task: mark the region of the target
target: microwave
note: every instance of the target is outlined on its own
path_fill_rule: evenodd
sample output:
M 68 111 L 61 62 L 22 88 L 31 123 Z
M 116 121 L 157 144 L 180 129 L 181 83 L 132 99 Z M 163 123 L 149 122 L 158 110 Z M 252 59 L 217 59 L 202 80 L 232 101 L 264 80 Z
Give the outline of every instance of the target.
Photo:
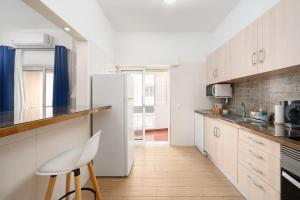
M 207 97 L 222 98 L 232 98 L 232 89 L 231 84 L 214 84 L 206 87 L 206 95 Z

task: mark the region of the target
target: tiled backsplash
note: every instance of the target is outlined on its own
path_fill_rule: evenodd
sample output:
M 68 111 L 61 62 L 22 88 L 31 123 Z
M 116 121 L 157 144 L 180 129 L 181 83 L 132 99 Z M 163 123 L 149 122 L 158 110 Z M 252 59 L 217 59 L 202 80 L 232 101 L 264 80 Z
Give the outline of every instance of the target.
M 236 113 L 241 113 L 242 109 L 241 102 L 245 102 L 247 114 L 251 110 L 258 110 L 260 107 L 269 112 L 269 114 L 274 113 L 274 105 L 279 103 L 280 101 L 289 100 L 300 100 L 300 71 L 298 72 L 291 72 L 278 75 L 274 75 L 269 77 L 259 77 L 255 79 L 242 81 L 237 83 L 233 83 L 233 98 L 230 100 L 228 108 L 232 111 Z

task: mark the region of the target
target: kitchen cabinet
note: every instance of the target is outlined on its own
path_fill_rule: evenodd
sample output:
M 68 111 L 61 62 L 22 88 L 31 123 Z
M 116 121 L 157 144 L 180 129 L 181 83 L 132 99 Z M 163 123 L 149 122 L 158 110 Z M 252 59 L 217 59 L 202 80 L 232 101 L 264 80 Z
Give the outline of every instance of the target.
M 205 148 L 210 158 L 221 171 L 226 175 L 228 179 L 234 183 L 237 183 L 237 151 L 238 143 L 237 145 L 238 137 L 238 129 L 218 121 L 207 117 L 205 119 Z
M 230 58 L 231 78 L 234 79 L 239 78 L 255 74 L 258 72 L 258 51 L 257 47 L 258 33 L 258 25 L 257 21 L 255 21 L 239 33 L 233 38 L 231 39 L 229 43 L 230 53 Z
M 205 143 L 204 144 L 205 150 L 211 159 L 214 161 L 216 160 L 216 147 L 215 149 L 216 141 L 215 143 L 216 137 L 215 124 L 216 120 L 210 119 L 212 118 L 205 117 L 205 135 L 204 139 Z
M 300 11 L 300 0 L 281 0 L 278 4 L 258 19 L 258 45 L 259 61 L 258 72 L 265 72 L 283 68 L 298 65 L 300 64 L 300 58 L 299 54 L 300 50 Z
M 229 43 L 226 43 L 226 44 L 222 46 L 212 53 L 207 57 L 207 80 L 208 84 L 211 84 L 224 81 L 230 79 L 231 75 L 231 70 L 229 67 Z
M 243 130 L 239 130 L 238 153 L 238 163 L 248 169 L 249 173 L 254 175 L 260 180 L 264 182 L 267 186 L 272 188 L 279 193 L 280 191 L 280 145 L 272 141 L 253 134 L 249 132 Z M 240 180 L 238 180 L 238 181 L 240 185 Z
M 239 164 L 239 169 L 238 173 L 239 181 L 239 189 L 240 191 L 246 199 L 251 200 L 270 200 L 280 200 L 280 194 L 279 192 L 275 190 L 263 181 L 250 171 L 246 168 L 243 165 Z
M 219 48 L 207 57 L 208 62 L 207 69 L 208 84 L 223 82 L 271 71 L 300 65 L 300 56 L 298 55 L 300 51 L 300 11 L 300 0 L 281 0 L 281 1 L 244 29 L 231 39 L 224 45 Z
M 229 125 L 225 124 L 219 124 L 222 126 L 220 127 L 222 138 L 222 168 L 224 173 L 227 177 L 232 183 L 237 183 L 237 178 L 238 150 L 238 129 Z

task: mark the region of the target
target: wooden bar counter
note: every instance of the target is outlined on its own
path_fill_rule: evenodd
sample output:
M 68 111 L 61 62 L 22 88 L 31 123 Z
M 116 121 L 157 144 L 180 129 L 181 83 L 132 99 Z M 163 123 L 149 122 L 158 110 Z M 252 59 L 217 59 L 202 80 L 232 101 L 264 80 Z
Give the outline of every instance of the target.
M 111 105 L 107 105 L 103 106 L 95 106 L 92 108 L 88 106 L 76 106 L 76 108 L 69 107 L 49 107 L 38 109 L 32 109 L 16 111 L 8 112 L 0 112 L 0 138 L 16 134 L 22 133 L 22 132 L 37 128 L 64 121 L 80 117 L 94 113 L 100 112 L 111 109 Z

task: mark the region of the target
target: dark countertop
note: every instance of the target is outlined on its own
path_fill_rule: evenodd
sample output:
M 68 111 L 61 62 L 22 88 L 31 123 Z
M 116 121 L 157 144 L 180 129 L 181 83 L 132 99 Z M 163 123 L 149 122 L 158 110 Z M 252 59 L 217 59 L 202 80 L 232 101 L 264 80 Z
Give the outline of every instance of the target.
M 268 122 L 233 122 L 229 120 L 230 118 L 225 115 L 217 114 L 212 113 L 212 111 L 202 110 L 198 111 L 195 111 L 195 112 L 214 119 L 219 119 L 226 122 L 227 123 L 238 128 L 252 133 L 271 140 L 281 144 L 295 149 L 300 151 L 300 130 L 293 130 L 289 128 L 279 125 L 274 126 L 274 123 Z M 297 140 L 294 140 L 290 138 L 297 138 Z
M 71 119 L 86 115 L 93 113 L 100 112 L 106 110 L 111 109 L 111 105 L 106 105 L 104 106 L 92 106 L 94 107 L 86 106 L 79 106 L 73 107 L 69 106 L 63 107 L 54 107 L 38 108 L 30 109 L 24 110 L 26 109 L 16 111 L 6 112 L 0 112 L 0 138 L 3 137 L 15 134 L 36 128 Z

